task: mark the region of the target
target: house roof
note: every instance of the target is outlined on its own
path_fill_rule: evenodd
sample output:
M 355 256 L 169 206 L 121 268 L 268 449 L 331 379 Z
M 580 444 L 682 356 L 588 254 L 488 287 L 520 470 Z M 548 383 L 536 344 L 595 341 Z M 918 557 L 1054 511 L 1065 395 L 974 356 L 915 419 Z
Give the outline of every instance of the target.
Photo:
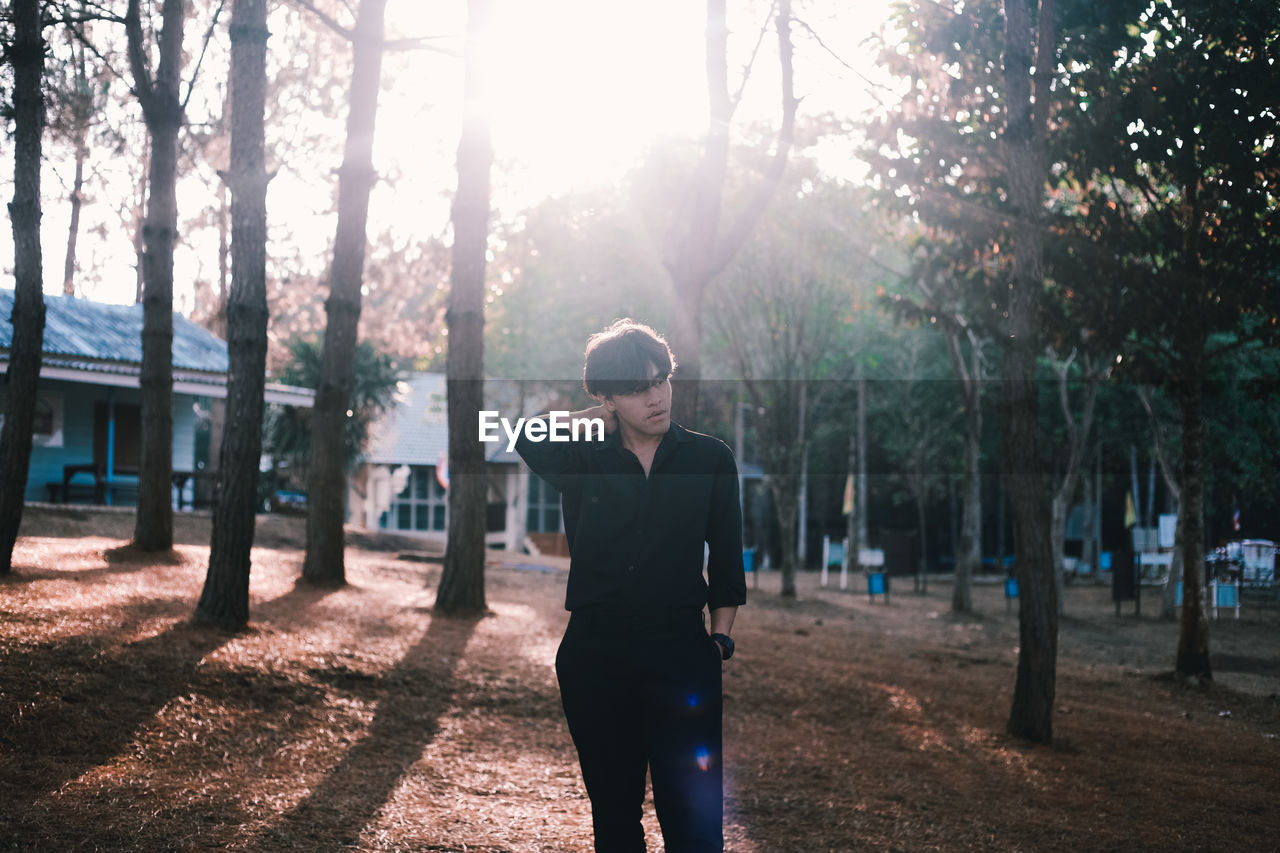
M 447 458 L 448 442 L 446 376 L 436 373 L 415 373 L 400 382 L 391 407 L 371 428 L 369 448 L 365 455 L 365 463 L 384 465 L 424 465 L 437 466 Z M 521 458 L 513 451 L 508 451 L 504 440 L 486 446 L 486 461 L 499 464 L 518 464 Z
M 445 375 L 433 373 L 416 373 L 399 383 L 393 403 L 384 416 L 372 425 L 370 440 L 365 458 L 369 464 L 410 465 L 438 465 L 447 453 L 448 443 L 447 413 Z
M 45 294 L 46 318 L 42 351 L 47 355 L 70 357 L 75 359 L 140 365 L 142 360 L 143 305 L 139 304 L 114 305 L 61 295 Z M 224 374 L 228 369 L 227 344 L 208 331 L 175 312 L 173 316 L 173 368 Z M 0 288 L 0 349 L 9 350 L 12 342 L 11 312 L 13 308 L 14 290 Z
M 139 388 L 142 348 L 143 305 L 115 305 L 62 295 L 44 294 L 46 316 L 43 337 L 41 374 L 42 378 Z M 172 367 L 175 392 L 214 397 L 225 397 L 229 364 L 226 342 L 177 313 L 173 313 Z M 13 289 L 0 289 L 0 367 L 6 369 L 12 342 Z M 264 393 L 266 401 L 308 407 L 313 404 L 314 390 L 267 382 Z

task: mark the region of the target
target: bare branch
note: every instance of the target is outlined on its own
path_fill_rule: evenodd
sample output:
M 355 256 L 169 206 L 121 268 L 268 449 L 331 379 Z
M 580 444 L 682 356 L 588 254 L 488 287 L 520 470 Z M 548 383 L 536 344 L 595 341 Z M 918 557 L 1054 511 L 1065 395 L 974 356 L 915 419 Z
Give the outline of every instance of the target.
M 210 25 L 207 29 L 200 53 L 194 66 L 188 86 L 188 92 L 182 103 L 182 109 L 184 114 L 192 96 L 199 71 L 220 16 L 223 9 L 225 0 L 220 0 L 214 12 Z
M 739 216 L 721 243 L 716 248 L 712 261 L 712 269 L 717 271 L 723 269 L 742 245 L 767 206 L 785 170 L 793 140 L 798 102 L 794 94 L 793 47 L 791 36 L 791 0 L 779 0 L 776 28 L 778 33 L 782 86 L 781 104 L 782 118 L 774 154 L 762 182 L 748 205 Z
M 136 90 L 134 86 L 134 82 L 113 66 L 108 58 L 87 38 L 82 30 L 75 26 L 70 26 L 69 30 L 73 38 L 84 48 L 94 55 L 101 63 L 104 68 L 117 80 L 123 83 L 136 97 Z M 126 23 L 125 19 L 117 17 L 113 19 L 102 18 L 96 20 L 108 20 L 122 24 Z M 96 19 L 85 19 L 82 23 Z
M 351 28 L 345 27 L 329 15 L 321 10 L 310 0 L 288 0 L 294 5 L 311 13 L 327 27 L 332 31 L 347 41 L 354 41 L 355 33 Z
M 774 0 L 766 14 L 764 22 L 759 31 L 757 39 L 749 58 L 743 68 L 741 80 L 737 92 L 730 98 L 730 116 L 735 111 L 742 98 L 756 58 L 767 33 L 776 8 L 777 0 Z
M 1076 351 L 1074 347 L 1065 360 L 1054 360 L 1054 367 L 1059 379 L 1058 391 L 1060 407 L 1066 421 L 1071 443 L 1074 444 L 1076 428 L 1070 404 L 1068 392 L 1068 376 L 1070 368 L 1076 357 Z M 1051 359 L 1057 355 L 1052 347 L 1047 347 L 1047 352 Z
M 105 11 L 91 14 L 87 13 L 74 14 L 68 11 L 61 15 L 51 14 L 45 16 L 42 20 L 43 26 L 65 26 L 71 28 L 88 23 L 101 22 L 123 24 L 126 20 L 117 14 Z
M 1167 486 L 1172 494 L 1175 504 L 1180 502 L 1180 487 L 1168 458 L 1163 438 L 1163 431 L 1159 423 L 1150 399 L 1150 389 L 1137 384 L 1135 391 L 1144 408 L 1147 413 L 1153 437 L 1153 451 Z
M 133 90 L 143 108 L 144 114 L 153 109 L 154 91 L 151 73 L 144 49 L 144 36 L 141 25 L 139 0 L 129 0 L 124 22 L 126 31 L 128 57 L 133 79 Z
M 462 58 L 462 53 L 455 49 L 432 44 L 430 42 L 438 40 L 456 38 L 453 36 L 425 36 L 388 40 L 384 41 L 383 49 L 389 51 L 399 51 L 422 50 L 438 53 L 454 58 Z
M 883 107 L 888 105 L 888 101 L 881 98 L 874 90 L 878 90 L 891 93 L 890 87 L 872 80 L 848 62 L 831 48 L 812 27 L 800 18 L 796 18 L 795 23 L 805 31 L 818 45 L 826 53 L 847 70 L 863 81 L 867 85 L 869 94 Z

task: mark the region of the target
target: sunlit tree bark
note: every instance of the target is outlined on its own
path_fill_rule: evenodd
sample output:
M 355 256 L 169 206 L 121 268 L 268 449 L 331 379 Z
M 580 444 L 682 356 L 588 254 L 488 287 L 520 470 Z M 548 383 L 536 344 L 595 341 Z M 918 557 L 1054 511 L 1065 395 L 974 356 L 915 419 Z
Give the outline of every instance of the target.
M 1048 493 L 1038 454 L 1038 399 L 1035 381 L 1036 358 L 1039 352 L 1039 302 L 1043 284 L 1043 200 L 1046 177 L 1046 139 L 1050 81 L 1056 57 L 1055 30 L 1055 0 L 1040 0 L 1034 29 L 1024 0 L 1007 0 L 1004 4 L 1005 29 L 1004 72 L 1008 105 L 1004 141 L 1009 176 L 1014 256 L 1002 372 L 1003 386 L 1002 414 L 1004 475 L 1011 500 L 1019 593 L 1020 644 L 1014 698 L 1008 724 L 1010 733 L 1038 742 L 1051 741 L 1056 678 L 1058 611 L 1053 575 Z
M 483 406 L 483 340 L 485 271 L 490 209 L 490 169 L 493 157 L 488 120 L 479 107 L 482 100 L 480 48 L 490 13 L 490 0 L 469 0 L 464 115 L 457 160 L 458 184 L 452 211 L 454 238 L 448 309 L 447 394 L 449 438 L 448 544 L 436 602 L 438 612 L 457 615 L 479 614 L 486 611 L 484 567 L 485 508 L 487 484 L 482 445 L 476 440 L 477 413 Z
M 32 443 L 32 433 L 42 349 L 45 312 L 42 283 L 40 180 L 44 103 L 42 89 L 44 46 L 39 0 L 15 0 L 11 8 L 13 40 L 5 49 L 13 69 L 14 171 L 14 196 L 9 208 L 14 240 L 14 305 L 10 320 L 13 328 L 9 357 L 4 420 L 0 438 L 0 575 L 11 572 L 12 553 L 22 518 Z
M 141 105 L 150 140 L 150 162 L 146 217 L 143 227 L 143 315 L 141 385 L 141 462 L 134 544 L 144 551 L 170 550 L 173 539 L 172 496 L 172 408 L 173 262 L 177 228 L 177 205 L 176 192 L 178 137 L 184 117 L 180 94 L 185 16 L 183 0 L 163 0 L 158 40 L 159 58 L 153 77 L 141 21 L 140 0 L 129 0 L 125 21 L 134 91 Z
M 251 550 L 253 542 L 261 448 L 268 316 L 266 296 L 267 185 L 264 134 L 267 40 L 267 0 L 235 0 L 231 20 L 231 127 L 230 166 L 223 178 L 231 191 L 231 282 L 227 305 L 229 372 L 225 428 L 219 450 L 217 497 L 213 513 L 209 565 L 205 584 L 196 612 L 196 620 L 235 630 L 247 625 Z
M 338 222 L 336 231 L 320 379 L 311 420 L 312 457 L 308 468 L 307 543 L 302 577 L 309 582 L 334 585 L 345 584 L 344 531 L 347 474 L 345 446 L 346 425 L 351 402 L 367 236 L 366 231 L 370 195 L 375 179 L 372 152 L 384 44 L 383 37 L 386 0 L 361 0 L 354 29 L 349 35 L 353 48 L 353 68 L 349 91 L 349 109 L 343 162 L 339 171 Z
M 680 363 L 677 392 L 673 398 L 673 418 L 687 425 L 696 425 L 701 371 L 701 308 L 708 285 L 733 258 L 755 226 L 784 173 L 792 143 L 798 102 L 794 94 L 791 32 L 792 0 L 779 0 L 775 23 L 778 39 L 782 85 L 781 109 L 782 119 L 772 159 L 756 192 L 731 225 L 722 233 L 722 201 L 729 157 L 729 129 L 736 104 L 729 94 L 727 63 L 728 31 L 725 0 L 707 0 L 706 69 L 709 100 L 708 129 L 701 160 L 692 179 L 691 195 L 684 226 L 665 263 L 679 301 L 670 341 Z

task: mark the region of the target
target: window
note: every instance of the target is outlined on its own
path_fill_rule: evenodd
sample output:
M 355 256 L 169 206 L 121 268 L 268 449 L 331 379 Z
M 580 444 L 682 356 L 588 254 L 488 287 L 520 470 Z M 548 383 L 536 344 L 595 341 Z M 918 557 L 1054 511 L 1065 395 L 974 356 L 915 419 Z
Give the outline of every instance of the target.
M 561 531 L 560 494 L 551 485 L 531 472 L 529 476 L 529 487 L 526 520 L 526 532 L 557 532 Z
M 392 529 L 421 532 L 444 532 L 447 528 L 447 493 L 437 480 L 435 466 L 412 466 L 404 489 L 392 499 L 390 512 L 382 515 L 380 524 L 385 529 L 392 523 Z

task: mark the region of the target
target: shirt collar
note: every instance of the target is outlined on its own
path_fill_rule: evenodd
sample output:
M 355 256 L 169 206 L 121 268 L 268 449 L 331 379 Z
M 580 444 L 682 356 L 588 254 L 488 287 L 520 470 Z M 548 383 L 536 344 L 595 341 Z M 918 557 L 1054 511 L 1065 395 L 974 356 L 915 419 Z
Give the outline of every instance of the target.
M 685 443 L 692 441 L 689 431 L 674 421 L 672 421 L 669 430 L 663 437 L 659 450 L 670 442 Z M 610 449 L 619 450 L 623 449 L 620 430 L 616 430 L 606 435 L 604 441 L 593 444 L 593 450 L 600 451 Z

